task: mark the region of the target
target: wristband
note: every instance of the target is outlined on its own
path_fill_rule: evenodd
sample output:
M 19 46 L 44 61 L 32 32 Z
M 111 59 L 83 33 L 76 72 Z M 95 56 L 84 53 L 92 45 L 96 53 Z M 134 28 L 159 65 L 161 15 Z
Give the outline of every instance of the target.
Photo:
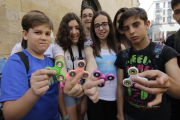
M 68 119 L 69 119 L 69 115 L 65 116 L 67 117 L 62 117 L 63 120 Z

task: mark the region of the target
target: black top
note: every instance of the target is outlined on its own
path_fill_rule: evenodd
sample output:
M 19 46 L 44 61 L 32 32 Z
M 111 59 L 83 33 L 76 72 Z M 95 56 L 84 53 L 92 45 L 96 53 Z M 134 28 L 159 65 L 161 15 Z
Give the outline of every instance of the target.
M 174 38 L 175 34 L 173 34 L 169 36 L 166 40 L 165 44 L 168 46 L 172 47 L 173 49 L 174 45 Z
M 170 97 L 171 107 L 171 115 L 172 119 L 176 120 L 173 118 L 178 118 L 179 116 L 179 111 L 178 113 L 180 106 L 180 100 L 178 99 L 177 99 Z M 167 39 L 165 44 L 168 46 L 172 47 L 173 49 L 174 47 L 174 40 L 175 34 L 171 34 L 173 35 L 170 35 Z M 180 59 L 178 58 L 179 68 L 180 66 Z
M 124 87 L 124 112 L 131 117 L 138 120 L 169 120 L 169 112 L 167 104 L 167 100 L 165 94 L 163 94 L 162 102 L 158 105 L 154 106 L 151 108 L 147 107 L 147 103 L 155 99 L 155 95 L 149 94 L 140 90 L 136 88 L 132 85 L 131 87 Z M 151 48 L 154 48 L 156 45 L 156 43 L 150 42 L 150 44 L 145 48 L 141 50 L 135 51 L 132 48 L 129 54 L 129 59 L 127 59 L 127 67 L 126 65 L 122 64 L 122 57 L 123 51 L 120 52 L 117 57 L 115 64 L 118 68 L 123 69 L 125 74 L 124 78 L 128 78 L 129 76 L 127 71 L 129 67 L 133 67 L 131 66 L 138 68 L 139 72 L 142 72 L 146 70 L 151 70 L 155 69 L 155 66 L 153 60 L 154 60 L 154 56 L 153 52 Z M 179 54 L 174 50 L 171 47 L 165 46 L 160 49 L 162 49 L 161 52 L 162 59 L 160 58 L 161 61 L 164 66 L 170 59 L 171 59 L 178 56 Z M 125 67 L 125 65 L 127 68 L 125 72 Z

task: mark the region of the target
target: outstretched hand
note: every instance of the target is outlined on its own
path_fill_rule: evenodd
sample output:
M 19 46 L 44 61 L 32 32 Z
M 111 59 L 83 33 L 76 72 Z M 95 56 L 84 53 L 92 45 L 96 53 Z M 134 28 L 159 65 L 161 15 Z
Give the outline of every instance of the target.
M 92 76 L 90 76 L 90 77 L 86 79 L 86 81 L 83 86 L 84 92 L 94 103 L 98 102 L 99 98 L 99 94 L 97 88 L 98 85 L 104 82 L 104 79 L 102 79 L 98 80 L 98 79 Z
M 139 78 L 132 78 L 132 81 L 137 82 L 134 86 L 137 88 L 150 94 L 156 94 L 156 98 L 151 102 L 148 103 L 148 107 L 151 107 L 160 103 L 161 103 L 162 99 L 162 97 L 163 93 L 167 91 L 167 90 L 170 86 L 169 77 L 168 75 L 158 70 L 148 70 L 138 74 L 140 78 L 141 77 L 144 77 L 149 79 L 149 81 L 143 80 Z M 138 83 L 140 84 L 137 84 Z
M 81 84 L 78 84 L 78 80 L 81 78 L 82 74 L 83 73 L 81 73 L 77 74 L 74 78 L 68 78 L 70 79 L 66 80 L 65 85 L 63 90 L 65 94 L 67 94 L 69 96 L 77 98 L 82 97 L 84 94 L 84 92 Z

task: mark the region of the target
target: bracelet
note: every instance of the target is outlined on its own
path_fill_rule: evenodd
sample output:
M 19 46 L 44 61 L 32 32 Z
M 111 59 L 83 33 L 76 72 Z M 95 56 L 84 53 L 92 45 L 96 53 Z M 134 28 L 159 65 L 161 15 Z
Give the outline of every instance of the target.
M 62 117 L 63 120 L 65 119 L 69 119 L 69 115 L 65 116 L 67 117 Z

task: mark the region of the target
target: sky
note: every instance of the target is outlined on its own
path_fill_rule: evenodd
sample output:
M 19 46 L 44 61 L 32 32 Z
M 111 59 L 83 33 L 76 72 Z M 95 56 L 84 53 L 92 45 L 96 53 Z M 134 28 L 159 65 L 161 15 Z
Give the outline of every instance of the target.
M 143 8 L 147 11 L 153 2 L 154 1 L 159 1 L 157 0 L 139 0 L 140 4 L 139 8 L 140 7 Z

